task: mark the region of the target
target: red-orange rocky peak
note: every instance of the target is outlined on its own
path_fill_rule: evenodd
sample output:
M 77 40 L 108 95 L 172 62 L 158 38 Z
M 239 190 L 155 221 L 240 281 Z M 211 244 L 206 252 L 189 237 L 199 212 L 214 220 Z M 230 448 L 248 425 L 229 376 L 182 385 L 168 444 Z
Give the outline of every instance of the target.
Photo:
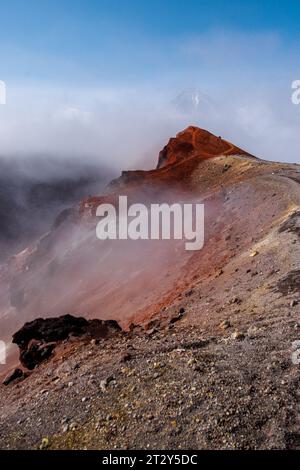
M 203 159 L 210 158 L 221 155 L 237 155 L 241 154 L 245 155 L 249 155 L 248 153 L 229 142 L 221 138 L 216 136 L 208 131 L 194 126 L 190 126 L 178 133 L 175 138 L 171 138 L 167 144 L 160 153 L 157 168 L 161 168 L 196 156 Z

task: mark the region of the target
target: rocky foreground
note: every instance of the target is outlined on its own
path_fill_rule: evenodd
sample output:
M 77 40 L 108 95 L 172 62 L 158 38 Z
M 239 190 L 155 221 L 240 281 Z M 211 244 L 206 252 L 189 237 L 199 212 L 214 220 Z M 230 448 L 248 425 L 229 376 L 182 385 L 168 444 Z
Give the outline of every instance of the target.
M 230 319 L 220 324 L 213 334 L 198 327 L 189 326 L 184 318 L 163 328 L 157 325 L 146 330 L 136 329 L 129 333 L 120 333 L 114 337 L 100 340 L 73 337 L 60 343 L 51 358 L 23 377 L 0 389 L 1 409 L 0 445 L 2 449 L 241 449 L 300 449 L 299 426 L 300 401 L 299 396 L 299 367 L 291 362 L 292 341 L 300 335 L 299 310 L 295 305 L 285 317 L 280 308 L 268 318 L 231 312 Z M 188 311 L 191 305 L 195 309 L 199 292 L 195 290 L 180 302 Z
M 0 322 L 7 335 L 22 332 L 14 337 L 20 349 L 20 372 L 0 387 L 0 447 L 14 449 L 138 449 L 300 449 L 300 412 L 298 348 L 300 337 L 300 190 L 300 166 L 268 162 L 256 158 L 220 138 L 192 126 L 170 141 L 160 155 L 158 168 L 149 172 L 128 172 L 110 185 L 105 194 L 83 201 L 77 214 L 1 268 Z M 188 253 L 179 245 L 127 245 L 124 253 L 124 245 L 101 245 L 97 256 L 94 238 L 95 210 L 100 201 L 113 201 L 118 194 L 126 194 L 133 201 L 170 200 L 195 199 L 204 203 L 206 208 L 206 238 L 203 251 Z M 80 331 L 69 330 L 59 337 L 45 334 L 44 320 L 40 320 L 37 335 L 33 322 L 21 329 L 25 321 L 36 322 L 36 312 L 43 318 L 60 317 L 66 313 L 85 318 Z M 92 227 L 90 236 L 83 235 L 65 246 L 65 239 L 80 225 Z M 113 320 L 113 326 L 96 336 L 96 324 L 90 327 L 89 319 L 100 321 L 101 329 L 106 321 Z M 24 342 L 24 331 L 31 333 Z

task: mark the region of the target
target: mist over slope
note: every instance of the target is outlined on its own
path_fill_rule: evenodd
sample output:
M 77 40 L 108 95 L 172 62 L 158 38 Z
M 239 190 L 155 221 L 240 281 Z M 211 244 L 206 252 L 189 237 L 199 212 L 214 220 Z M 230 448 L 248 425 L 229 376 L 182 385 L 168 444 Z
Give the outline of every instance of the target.
M 88 195 L 101 191 L 106 183 L 110 180 L 114 172 L 99 164 L 77 159 L 75 161 L 62 158 L 40 157 L 6 158 L 0 157 L 0 257 L 2 261 L 10 255 L 24 248 L 32 241 L 50 229 L 58 215 L 64 210 L 72 206 Z
M 3 332 L 9 335 L 26 320 L 31 320 L 39 316 L 48 317 L 69 313 L 89 318 L 116 319 L 126 329 L 132 322 L 145 323 L 161 313 L 172 302 L 183 285 L 187 286 L 197 278 L 202 284 L 208 276 L 213 276 L 233 259 L 237 259 L 244 250 L 248 250 L 270 230 L 274 221 L 283 219 L 293 206 L 297 207 L 298 201 L 297 185 L 289 174 L 298 179 L 298 166 L 268 162 L 257 159 L 228 141 L 191 125 L 169 141 L 160 154 L 158 168 L 150 171 L 125 171 L 98 196 L 87 197 L 34 243 L 12 258 L 2 267 L 1 298 L 0 312 Z M 185 251 L 183 240 L 162 241 L 158 240 L 111 240 L 101 241 L 96 238 L 96 227 L 98 220 L 95 215 L 98 205 L 104 202 L 117 203 L 119 194 L 128 196 L 128 204 L 142 202 L 147 205 L 154 202 L 203 202 L 205 206 L 205 243 L 202 250 L 194 252 Z M 39 204 L 41 186 L 36 185 L 30 190 L 35 204 Z M 50 190 L 55 210 L 63 207 L 55 186 L 55 201 Z M 45 194 L 45 182 L 41 193 Z M 212 290 L 218 284 L 214 280 Z M 270 200 L 270 190 L 274 195 Z M 232 231 L 234 238 L 229 238 Z
M 99 194 L 85 198 L 67 213 L 63 213 L 49 231 L 0 265 L 0 320 L 2 337 L 8 342 L 18 329 L 28 339 L 20 341 L 21 364 L 31 370 L 19 370 L 0 389 L 1 409 L 0 446 L 4 448 L 38 448 L 46 434 L 49 449 L 72 449 L 143 448 L 148 444 L 154 449 L 202 448 L 207 449 L 299 449 L 300 426 L 299 367 L 292 359 L 295 343 L 299 338 L 300 282 L 299 262 L 300 190 L 300 167 L 296 164 L 276 163 L 259 159 L 232 143 L 205 130 L 191 126 L 169 140 L 159 155 L 157 168 L 149 171 L 125 171 Z M 128 203 L 201 202 L 205 207 L 205 242 L 201 251 L 186 251 L 184 240 L 98 240 L 96 236 L 96 209 L 102 202 L 117 205 L 119 195 L 127 195 Z M 113 324 L 116 335 L 91 340 L 89 335 L 75 338 L 63 328 L 78 323 L 101 329 Z M 18 358 L 12 354 L 8 366 L 12 367 Z M 55 324 L 61 325 L 64 334 L 59 336 Z

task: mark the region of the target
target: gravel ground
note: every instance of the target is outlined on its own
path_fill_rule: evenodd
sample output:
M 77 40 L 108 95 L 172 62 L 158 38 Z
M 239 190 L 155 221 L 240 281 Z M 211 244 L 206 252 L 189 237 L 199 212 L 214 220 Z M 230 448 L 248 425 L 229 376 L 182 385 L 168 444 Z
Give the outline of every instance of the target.
M 144 331 L 137 329 L 130 333 L 99 342 L 91 341 L 68 340 L 59 345 L 53 358 L 33 371 L 27 379 L 0 389 L 1 409 L 0 445 L 2 449 L 188 449 L 289 449 L 300 448 L 300 429 L 299 425 L 300 407 L 299 392 L 300 366 L 292 363 L 292 342 L 297 338 L 299 310 L 295 305 L 287 319 L 277 314 L 272 314 L 272 321 L 262 321 L 258 316 L 246 331 L 240 321 L 238 332 L 228 321 L 222 322 L 216 335 L 212 336 L 195 326 L 191 326 L 185 318 L 167 328 Z

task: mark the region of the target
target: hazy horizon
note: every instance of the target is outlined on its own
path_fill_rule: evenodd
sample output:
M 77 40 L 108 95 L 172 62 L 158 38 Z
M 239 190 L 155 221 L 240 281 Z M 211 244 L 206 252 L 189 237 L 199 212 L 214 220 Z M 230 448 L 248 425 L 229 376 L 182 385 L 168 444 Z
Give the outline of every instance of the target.
M 0 106 L 0 155 L 8 157 L 42 155 L 69 157 L 109 164 L 115 171 L 137 167 L 148 168 L 155 166 L 157 153 L 170 137 L 191 124 L 204 128 L 233 142 L 251 153 L 266 159 L 300 163 L 300 141 L 299 137 L 300 107 L 291 103 L 291 83 L 298 78 L 297 53 L 300 36 L 295 16 L 285 14 L 285 8 L 277 2 L 232 2 L 216 1 L 212 7 L 206 2 L 189 1 L 188 7 L 184 2 L 153 2 L 147 5 L 134 1 L 120 2 L 94 1 L 45 1 L 39 5 L 32 1 L 24 3 L 16 0 L 0 7 L 3 23 L 0 33 L 0 79 L 6 83 L 8 104 Z M 295 13 L 300 10 L 298 3 L 290 0 L 289 5 Z M 193 102 L 195 93 L 199 97 Z

